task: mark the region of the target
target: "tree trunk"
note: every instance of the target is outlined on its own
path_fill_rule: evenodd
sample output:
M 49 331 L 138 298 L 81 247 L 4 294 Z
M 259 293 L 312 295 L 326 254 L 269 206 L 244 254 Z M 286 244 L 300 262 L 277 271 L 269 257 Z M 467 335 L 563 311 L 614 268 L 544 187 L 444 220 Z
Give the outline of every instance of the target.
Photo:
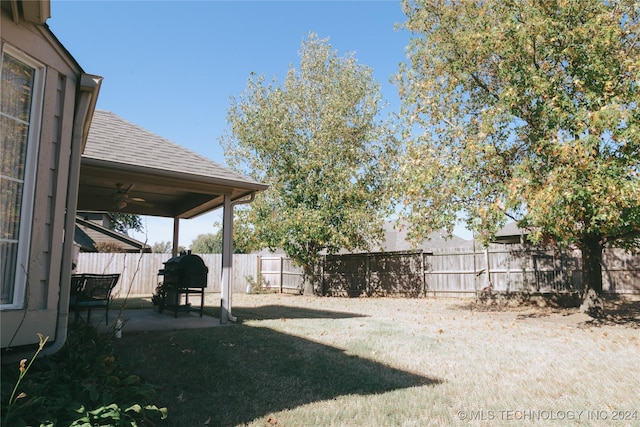
M 603 250 L 601 237 L 599 235 L 589 234 L 584 237 L 580 243 L 582 254 L 582 278 L 584 289 L 584 298 L 580 310 L 595 317 L 601 315 L 603 310 L 603 302 L 601 296 L 603 290 L 602 275 L 602 256 Z
M 303 287 L 302 291 L 303 295 L 308 296 L 316 296 L 315 287 L 316 277 L 314 268 L 311 264 L 307 264 L 303 266 Z
M 584 237 L 580 243 L 582 254 L 582 264 L 583 282 L 585 290 L 592 289 L 598 294 L 601 294 L 603 290 L 602 275 L 602 258 L 603 250 L 601 236 L 591 234 Z

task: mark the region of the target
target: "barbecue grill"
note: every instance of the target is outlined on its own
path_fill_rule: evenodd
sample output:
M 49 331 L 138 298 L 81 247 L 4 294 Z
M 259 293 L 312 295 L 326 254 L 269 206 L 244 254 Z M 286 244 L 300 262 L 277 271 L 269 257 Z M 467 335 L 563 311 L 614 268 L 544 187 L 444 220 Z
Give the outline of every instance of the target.
M 176 318 L 178 313 L 182 311 L 187 312 L 192 310 L 189 298 L 189 294 L 199 294 L 201 298 L 199 313 L 202 318 L 204 303 L 204 290 L 207 286 L 207 279 L 208 269 L 201 257 L 194 255 L 189 251 L 164 262 L 164 268 L 158 271 L 158 275 L 163 277 L 160 294 L 159 313 L 166 309 L 174 312 Z M 184 295 L 184 304 L 182 304 L 182 298 Z

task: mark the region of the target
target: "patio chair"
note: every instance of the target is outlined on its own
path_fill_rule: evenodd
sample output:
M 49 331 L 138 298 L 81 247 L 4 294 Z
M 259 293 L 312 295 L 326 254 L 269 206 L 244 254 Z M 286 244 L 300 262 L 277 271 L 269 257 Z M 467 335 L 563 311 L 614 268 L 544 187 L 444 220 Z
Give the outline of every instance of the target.
M 71 302 L 71 306 L 75 311 L 75 321 L 79 320 L 79 313 L 81 309 L 87 308 L 87 322 L 89 323 L 92 308 L 101 307 L 105 307 L 105 321 L 108 326 L 108 316 L 112 290 L 116 285 L 121 274 L 82 274 L 72 276 Z

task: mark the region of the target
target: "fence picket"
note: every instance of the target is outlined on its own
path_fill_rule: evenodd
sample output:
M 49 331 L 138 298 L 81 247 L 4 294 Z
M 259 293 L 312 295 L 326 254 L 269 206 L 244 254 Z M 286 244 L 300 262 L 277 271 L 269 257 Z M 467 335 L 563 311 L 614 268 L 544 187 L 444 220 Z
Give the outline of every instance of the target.
M 576 250 L 557 252 L 513 245 L 491 245 L 486 252 L 470 248 L 452 249 L 430 252 L 407 252 L 352 254 L 326 256 L 317 270 L 317 292 L 323 295 L 350 296 L 404 296 L 473 295 L 486 286 L 488 270 L 492 288 L 496 291 L 537 291 L 544 292 L 582 289 L 582 278 L 580 252 Z M 121 280 L 114 291 L 115 295 L 145 296 L 152 295 L 159 281 L 157 273 L 171 256 L 164 254 L 80 253 L 78 261 L 78 273 L 121 273 Z M 278 255 L 266 257 L 235 254 L 233 260 L 232 292 L 245 292 L 251 283 L 261 283 L 262 287 L 284 292 L 302 292 L 302 268 L 295 265 L 291 259 Z M 626 253 L 619 249 L 605 249 L 603 256 L 603 289 L 610 292 L 640 294 L 640 256 Z M 221 254 L 206 254 L 201 256 L 209 269 L 207 292 L 220 292 Z

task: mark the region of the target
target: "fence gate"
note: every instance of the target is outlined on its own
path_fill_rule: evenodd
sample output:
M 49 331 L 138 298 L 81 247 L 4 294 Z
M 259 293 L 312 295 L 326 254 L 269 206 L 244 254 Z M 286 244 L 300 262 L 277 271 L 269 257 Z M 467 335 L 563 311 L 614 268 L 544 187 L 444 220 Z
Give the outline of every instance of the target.
M 272 257 L 258 257 L 259 285 L 261 289 L 277 290 L 281 293 L 286 292 L 298 293 L 302 292 L 303 286 L 303 276 L 302 269 L 294 264 L 291 259 L 280 256 Z

